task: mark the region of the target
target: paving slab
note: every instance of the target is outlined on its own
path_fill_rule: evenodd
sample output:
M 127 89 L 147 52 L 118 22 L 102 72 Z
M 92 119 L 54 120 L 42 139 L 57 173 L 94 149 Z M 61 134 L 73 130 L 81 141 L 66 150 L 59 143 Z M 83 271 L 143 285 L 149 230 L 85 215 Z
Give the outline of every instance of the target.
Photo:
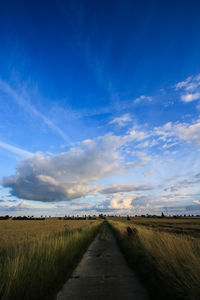
M 83 258 L 73 273 L 57 296 L 57 300 L 68 300 L 66 299 L 75 300 L 147 300 L 149 299 L 145 290 L 140 283 L 132 270 L 127 264 L 108 225 L 106 225 L 107 229 L 106 239 L 102 240 L 101 238 L 101 234 L 99 233 L 88 249 Z

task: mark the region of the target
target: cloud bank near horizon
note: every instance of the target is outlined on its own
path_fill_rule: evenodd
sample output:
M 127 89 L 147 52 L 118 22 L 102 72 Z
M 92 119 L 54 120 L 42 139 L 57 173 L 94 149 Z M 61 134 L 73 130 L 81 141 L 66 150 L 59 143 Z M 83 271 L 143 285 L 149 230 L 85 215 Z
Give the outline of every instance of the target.
M 49 154 L 37 153 L 31 156 L 20 159 L 17 166 L 17 170 L 15 175 L 2 178 L 1 183 L 3 186 L 11 189 L 11 194 L 21 199 L 46 202 L 65 201 L 69 201 L 90 195 L 106 195 L 135 192 L 142 193 L 153 190 L 155 187 L 149 183 L 139 184 L 137 182 L 118 184 L 109 184 L 102 186 L 101 180 L 115 176 L 125 174 L 130 171 L 133 172 L 149 164 L 149 169 L 143 173 L 147 181 L 149 176 L 153 176 L 154 172 L 149 172 L 152 168 L 153 164 L 161 164 L 163 153 L 168 153 L 168 149 L 179 146 L 184 143 L 198 148 L 200 137 L 200 128 L 198 121 L 192 124 L 168 122 L 162 126 L 147 130 L 146 128 L 134 127 L 128 130 L 126 134 L 119 136 L 108 134 L 93 139 L 88 139 L 78 143 L 68 151 L 57 154 Z M 160 157 L 153 153 L 158 150 L 161 151 Z
M 120 148 L 136 138 L 130 135 L 124 136 L 114 136 L 110 134 L 91 140 L 85 140 L 76 147 L 56 155 L 46 156 L 40 153 L 22 159 L 18 162 L 16 174 L 14 176 L 4 177 L 2 181 L 3 186 L 11 188 L 11 193 L 19 198 L 31 200 L 48 202 L 57 201 L 71 200 L 83 197 L 89 194 L 96 194 L 96 192 L 105 193 L 116 192 L 116 187 L 110 189 L 103 189 L 94 185 L 102 179 L 125 172 L 134 166 L 131 162 L 125 162 Z M 147 186 L 124 185 L 119 189 L 126 191 L 147 189 Z M 145 163 L 144 158 L 138 158 L 135 162 L 135 166 Z

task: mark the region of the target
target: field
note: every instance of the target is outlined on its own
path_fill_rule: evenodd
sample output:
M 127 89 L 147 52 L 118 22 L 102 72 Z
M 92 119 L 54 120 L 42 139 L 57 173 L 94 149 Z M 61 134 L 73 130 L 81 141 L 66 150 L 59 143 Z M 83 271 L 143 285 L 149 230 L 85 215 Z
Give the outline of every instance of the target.
M 200 219 L 188 218 L 177 219 L 161 218 L 138 218 L 133 218 L 129 221 L 125 218 L 110 218 L 109 223 L 110 223 L 117 238 L 119 244 L 129 263 L 134 269 L 141 280 L 148 290 L 152 299 L 187 299 L 193 300 L 200 299 L 200 241 L 199 237 L 200 223 Z M 138 232 L 135 236 L 128 237 L 127 232 L 127 226 L 136 228 Z
M 55 295 L 69 276 L 98 231 L 102 220 L 59 220 L 55 218 L 49 218 L 45 220 L 0 220 L 0 299 L 6 300 L 15 299 L 55 299 Z M 165 300 L 174 299 L 196 300 L 200 298 L 200 218 L 148 218 L 136 217 L 129 220 L 124 217 L 109 217 L 108 221 L 114 232 L 120 247 L 128 262 L 149 292 L 151 299 Z M 128 237 L 127 226 L 137 229 L 137 234 Z M 100 237 L 103 241 L 106 237 L 106 232 L 103 226 Z
M 182 234 L 188 234 L 195 237 L 200 237 L 200 218 L 195 217 L 173 218 L 150 218 L 144 217 L 146 218 L 138 217 L 133 217 L 135 218 L 131 218 L 132 222 L 137 225 L 146 226 L 147 228 L 151 228 L 158 231 L 163 231 L 171 233 Z M 124 220 L 126 219 L 125 217 Z
M 0 221 L 0 272 L 1 276 L 0 281 L 0 299 L 53 299 L 55 295 L 71 272 L 75 265 L 80 259 L 96 234 L 101 223 L 101 220 L 59 220 L 55 218 L 50 218 L 43 221 L 22 221 L 4 220 Z

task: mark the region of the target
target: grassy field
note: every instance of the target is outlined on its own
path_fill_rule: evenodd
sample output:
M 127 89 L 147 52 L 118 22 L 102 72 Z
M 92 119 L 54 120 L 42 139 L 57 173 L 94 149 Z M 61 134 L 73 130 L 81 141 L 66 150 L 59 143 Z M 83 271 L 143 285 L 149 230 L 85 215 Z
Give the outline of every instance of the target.
M 120 246 L 126 257 L 130 265 L 132 266 L 143 283 L 147 288 L 152 299 L 180 299 L 195 300 L 200 299 L 200 238 L 194 237 L 199 229 L 199 220 L 189 219 L 176 219 L 178 220 L 168 219 L 132 218 L 130 222 L 125 218 L 112 218 L 109 221 L 115 233 Z M 128 237 L 127 232 L 127 226 L 138 228 L 138 234 L 133 237 Z M 182 227 L 186 232 L 186 228 L 189 229 L 187 233 L 181 234 Z M 178 235 L 176 232 L 179 230 Z
M 0 221 L 0 288 L 0 299 L 53 299 L 56 293 L 61 287 L 77 262 L 78 262 L 96 234 L 101 223 L 101 220 L 60 220 L 52 218 L 41 221 L 22 221 L 4 220 Z
M 146 218 L 138 217 L 132 217 L 131 220 L 132 223 L 143 226 L 146 226 L 146 228 L 151 228 L 155 230 L 169 232 L 169 233 L 184 234 L 188 234 L 195 237 L 200 237 L 200 218 L 191 217 L 177 218 L 150 218 L 144 217 Z M 124 221 L 128 220 L 126 219 L 128 218 L 123 218 Z

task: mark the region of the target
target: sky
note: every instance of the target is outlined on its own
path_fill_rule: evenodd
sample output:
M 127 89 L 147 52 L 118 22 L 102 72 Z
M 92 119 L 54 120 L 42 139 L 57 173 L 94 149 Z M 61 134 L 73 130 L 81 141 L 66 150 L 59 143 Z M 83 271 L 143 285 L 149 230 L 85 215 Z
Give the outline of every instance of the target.
M 49 215 L 53 216 L 95 214 L 135 215 L 146 214 L 200 214 L 200 34 L 199 1 L 118 0 L 102 1 L 77 0 L 37 1 L 20 1 L 9 0 L 0 2 L 0 215 Z

